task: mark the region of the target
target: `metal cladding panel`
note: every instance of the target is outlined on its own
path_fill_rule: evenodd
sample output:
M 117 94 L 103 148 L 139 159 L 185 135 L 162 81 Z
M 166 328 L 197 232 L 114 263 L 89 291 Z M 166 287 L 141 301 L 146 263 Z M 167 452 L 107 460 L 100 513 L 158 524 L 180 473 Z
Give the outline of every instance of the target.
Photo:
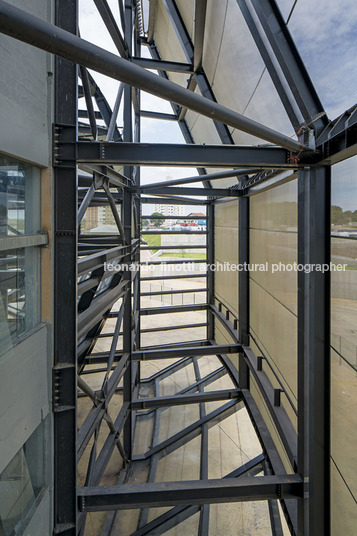
M 260 122 L 264 123 L 288 135 L 293 135 L 294 131 L 269 75 L 265 70 L 264 63 L 256 46 L 236 0 L 219 1 L 208 0 L 207 7 L 203 54 L 203 67 L 210 85 L 219 103 Z M 177 61 L 187 61 L 180 45 L 174 28 L 170 21 L 162 1 L 158 2 L 154 38 L 163 59 Z M 207 129 L 206 120 L 190 110 L 186 115 L 188 123 L 195 126 L 195 143 L 208 143 L 208 134 L 212 127 Z M 193 2 L 178 0 L 177 4 L 192 41 L 195 41 L 192 32 Z M 242 144 L 260 143 L 259 139 L 243 133 L 235 133 L 235 142 Z M 187 81 L 188 76 L 169 73 L 170 79 L 178 83 Z
M 208 0 L 205 27 L 203 55 L 203 68 L 216 99 L 219 103 L 288 135 L 293 135 L 294 131 L 269 74 L 267 73 L 262 59 L 236 0 Z M 188 62 L 163 2 L 159 0 L 156 13 L 154 39 L 162 58 L 167 60 Z M 185 118 L 196 143 L 222 143 L 213 122 L 208 119 L 188 110 Z M 194 41 L 194 3 L 186 0 L 177 0 L 176 4 L 193 43 Z M 231 128 L 229 129 L 235 144 L 259 144 L 263 140 Z M 189 74 L 168 73 L 170 79 L 186 87 L 189 80 Z M 219 186 L 228 186 L 236 183 L 236 179 L 227 179 L 223 182 L 219 181 Z M 194 92 L 201 94 L 197 87 Z

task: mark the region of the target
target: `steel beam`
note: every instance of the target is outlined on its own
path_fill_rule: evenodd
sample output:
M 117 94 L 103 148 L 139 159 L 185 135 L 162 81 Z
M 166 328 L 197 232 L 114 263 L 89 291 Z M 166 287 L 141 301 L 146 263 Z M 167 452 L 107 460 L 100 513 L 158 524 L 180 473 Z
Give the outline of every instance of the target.
M 131 405 L 133 409 L 137 409 L 142 410 L 152 408 L 165 407 L 200 403 L 205 402 L 226 400 L 243 397 L 239 389 L 227 389 L 225 390 L 219 390 L 210 392 L 206 391 L 203 393 L 196 393 L 188 395 L 178 395 L 163 397 L 155 397 L 133 400 Z
M 203 55 L 204 42 L 205 24 L 207 4 L 207 0 L 195 0 L 195 13 L 194 36 L 194 60 L 193 65 L 195 73 L 201 68 Z
M 180 187 L 168 187 L 164 186 L 158 187 L 153 191 L 149 187 L 148 190 L 145 186 L 141 186 L 138 190 L 141 194 L 149 193 L 153 195 L 181 195 L 198 196 L 205 197 L 203 196 L 222 197 L 239 197 L 243 194 L 241 191 L 235 189 L 223 188 L 215 188 L 207 187 L 209 188 Z
M 309 483 L 307 488 L 309 495 L 299 501 L 298 535 L 319 536 L 330 534 L 330 368 L 330 271 L 323 272 L 314 270 L 309 273 L 303 271 L 298 273 L 298 472 L 304 481 Z M 329 265 L 331 256 L 330 245 L 331 170 L 328 165 L 300 171 L 298 182 L 298 263 Z
M 175 114 L 171 114 L 160 112 L 146 110 L 142 110 L 141 109 L 140 114 L 142 118 L 146 118 L 153 119 L 171 121 L 177 121 L 178 119 L 179 118 Z
M 54 230 L 53 234 L 54 248 L 54 318 L 53 322 L 54 336 L 53 400 L 54 438 L 54 533 L 65 536 L 76 536 L 76 495 L 77 467 L 76 450 L 77 428 L 76 418 L 77 348 L 77 301 L 76 297 L 77 285 L 77 175 L 75 158 L 67 162 L 67 168 L 59 168 L 54 165 Z M 58 57 L 55 62 L 55 90 L 54 119 L 56 124 L 67 124 L 68 139 L 75 143 L 78 104 L 77 91 L 78 70 L 75 64 Z M 58 27 L 76 35 L 78 22 L 78 8 L 76 0 L 65 2 L 55 0 L 55 21 Z
M 78 488 L 78 504 L 79 510 L 85 512 L 140 508 L 144 505 L 151 508 L 187 504 L 208 504 L 263 500 L 285 498 L 296 498 L 302 495 L 302 485 L 300 477 L 296 475 L 285 475 L 281 476 L 246 477 L 199 481 L 186 481 L 158 483 L 134 484 L 128 484 L 124 486 L 110 486 Z
M 106 27 L 120 55 L 124 58 L 128 58 L 128 52 L 127 45 L 117 25 L 116 21 L 108 4 L 107 0 L 94 0 L 94 1 Z
M 199 113 L 277 145 L 280 145 L 290 150 L 300 152 L 306 148 L 300 143 L 272 129 L 244 116 L 172 82 L 154 74 L 134 64 L 61 29 L 7 3 L 0 0 L 0 31 L 5 34 L 89 68 L 150 93 L 181 105 Z
M 238 274 L 238 309 L 239 331 L 239 340 L 242 344 L 247 346 L 249 343 L 249 270 L 241 270 Z M 249 263 L 249 254 L 250 250 L 249 241 L 250 234 L 249 197 L 241 197 L 238 202 L 238 252 L 239 264 Z M 240 352 L 239 357 L 239 383 L 241 388 L 249 389 L 249 369 L 245 361 L 244 354 Z
M 179 179 L 175 179 L 168 181 L 153 183 L 144 186 L 148 190 L 159 188 L 163 186 L 167 186 L 182 185 L 199 182 L 206 181 L 218 180 L 227 178 L 234 177 L 244 176 L 248 174 L 258 173 L 261 169 L 252 169 L 249 168 L 245 169 L 237 169 L 203 175 L 196 175 L 196 176 Z
M 150 58 L 143 58 L 133 57 L 133 63 L 142 67 L 159 71 L 179 72 L 192 73 L 193 71 L 193 66 L 188 63 L 183 63 L 170 61 L 149 59 Z
M 202 11 L 206 11 L 202 1 L 203 0 L 199 0 L 198 13 L 198 17 L 201 17 L 198 22 L 199 33 L 202 45 L 198 44 L 196 58 L 193 44 L 177 5 L 174 0 L 164 0 L 164 4 L 166 8 L 175 31 L 180 42 L 184 53 L 188 62 L 193 63 L 196 59 L 196 65 L 198 59 L 202 59 L 200 47 L 203 53 L 203 42 L 204 20 Z M 202 64 L 198 64 L 200 68 L 196 70 L 194 76 L 189 83 L 189 91 L 194 95 L 194 87 L 198 84 L 201 94 L 213 102 L 217 102 L 211 87 L 202 67 Z M 233 144 L 233 140 L 225 121 L 217 121 L 215 117 L 210 117 L 212 118 L 219 137 L 223 144 Z M 188 106 L 183 105 L 182 111 L 185 113 Z M 181 121 L 185 120 L 182 117 Z
M 198 512 L 201 507 L 196 505 L 194 506 L 178 506 L 159 516 L 133 533 L 132 536 L 143 536 L 155 533 L 158 534 L 164 534 L 169 530 Z M 237 478 L 245 474 L 249 476 L 254 476 L 261 471 L 261 466 L 264 460 L 264 455 L 259 455 L 236 470 L 224 476 L 223 478 Z
M 243 167 L 253 167 L 262 166 L 268 168 L 292 168 L 296 167 L 289 162 L 289 152 L 282 148 L 272 147 L 230 146 L 210 145 L 141 143 L 124 143 L 116 144 L 105 142 L 93 142 L 79 141 L 74 146 L 60 140 L 57 145 L 60 149 L 60 161 L 64 163 L 76 150 L 78 162 L 122 164 L 132 164 L 156 166 L 168 166 L 175 165 L 186 166 L 233 167 L 239 165 Z M 303 158 L 302 163 L 310 161 Z
M 183 357 L 188 356 L 210 355 L 214 355 L 222 353 L 225 354 L 236 353 L 242 349 L 241 344 L 233 344 L 229 345 L 221 345 L 199 346 L 180 347 L 169 349 L 171 348 L 155 350 L 143 350 L 132 352 L 132 360 L 151 360 Z
M 275 0 L 250 0 L 253 6 L 274 54 L 277 61 L 283 73 L 306 124 L 311 124 L 311 128 L 315 129 L 319 133 L 327 125 L 328 121 L 326 114 L 312 82 L 282 16 Z

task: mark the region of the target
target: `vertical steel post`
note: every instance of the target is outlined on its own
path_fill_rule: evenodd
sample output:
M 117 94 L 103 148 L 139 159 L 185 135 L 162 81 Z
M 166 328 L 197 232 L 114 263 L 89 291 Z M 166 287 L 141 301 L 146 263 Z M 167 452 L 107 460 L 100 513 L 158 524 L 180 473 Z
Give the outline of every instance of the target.
M 318 271 L 314 269 L 309 274 L 307 270 L 298 272 L 298 471 L 306 484 L 305 497 L 299 500 L 298 511 L 298 533 L 302 536 L 325 536 L 330 534 L 330 271 Z M 328 265 L 330 261 L 330 209 L 331 171 L 329 165 L 313 168 L 307 168 L 299 172 L 298 185 L 298 263 L 305 265 Z
M 249 273 L 248 269 L 238 271 L 238 307 L 239 329 L 239 342 L 244 345 L 249 345 Z M 242 197 L 238 199 L 238 260 L 240 265 L 249 264 L 249 197 Z M 244 357 L 244 353 L 239 353 L 239 380 L 240 388 L 245 389 L 249 389 L 249 369 Z
M 134 142 L 140 143 L 141 139 L 141 93 L 139 89 L 133 88 L 136 97 L 137 109 L 135 112 L 134 127 Z M 137 315 L 136 333 L 135 336 L 135 346 L 138 350 L 140 346 L 140 300 L 141 302 L 140 293 L 141 288 L 140 275 L 140 266 L 137 277 L 137 283 L 134 292 L 136 292 L 136 311 L 133 312 Z M 136 227 L 134 231 L 134 237 L 140 239 L 141 233 L 141 204 L 140 195 L 134 200 L 136 211 Z M 134 53 L 135 57 L 141 57 L 141 44 L 139 24 L 134 24 Z M 140 166 L 136 166 L 134 179 L 137 186 L 140 186 Z M 135 257 L 135 262 L 139 264 L 140 262 L 140 248 L 138 248 Z M 137 363 L 138 369 L 138 382 L 140 378 L 140 362 Z
M 77 338 L 77 180 L 76 161 L 66 162 L 66 167 L 61 167 L 55 159 L 53 164 L 54 168 L 54 367 L 53 371 L 54 443 L 55 447 L 54 460 L 54 533 L 69 536 L 76 536 L 76 422 L 76 382 L 77 378 L 76 361 Z M 78 81 L 76 64 L 56 56 L 55 71 L 55 137 L 60 136 L 65 129 L 67 141 L 77 142 L 77 87 Z M 55 24 L 73 34 L 77 34 L 78 14 L 77 0 L 55 0 Z
M 211 306 L 215 304 L 215 272 L 210 267 L 214 264 L 215 260 L 214 236 L 215 230 L 214 223 L 215 207 L 212 201 L 207 207 L 207 218 L 206 223 L 207 233 L 206 237 L 207 243 L 207 262 L 208 266 L 207 277 L 207 286 L 208 290 L 207 295 L 208 302 Z M 215 340 L 215 321 L 213 312 L 208 309 L 207 312 L 207 340 Z
M 132 354 L 133 348 L 133 342 L 132 301 L 131 297 L 132 287 L 130 284 L 129 295 L 125 301 L 123 323 L 123 347 L 124 353 Z M 133 142 L 132 108 L 132 89 L 129 85 L 125 85 L 124 89 L 123 138 L 124 142 Z M 130 245 L 132 237 L 132 214 L 133 210 L 132 195 L 128 189 L 124 189 L 122 206 L 125 237 L 125 244 Z M 133 22 L 133 7 L 132 0 L 125 0 L 125 40 L 130 58 L 132 54 Z M 133 422 L 131 406 L 129 409 L 128 415 L 124 427 L 124 447 L 128 461 L 132 456 Z M 124 402 L 131 404 L 132 397 L 133 365 L 130 357 L 128 362 L 128 366 L 123 378 L 124 390 Z M 132 179 L 133 177 L 133 166 L 124 166 L 124 175 Z M 124 277 L 132 278 L 132 271 L 126 271 Z M 132 262 L 132 255 L 129 262 Z

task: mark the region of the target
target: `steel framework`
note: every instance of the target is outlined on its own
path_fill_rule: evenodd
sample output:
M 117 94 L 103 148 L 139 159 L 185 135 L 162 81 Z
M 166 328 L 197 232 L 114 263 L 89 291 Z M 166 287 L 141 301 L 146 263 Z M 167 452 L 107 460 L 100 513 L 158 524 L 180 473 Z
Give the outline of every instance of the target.
M 138 508 L 142 511 L 134 535 L 161 534 L 199 512 L 199 535 L 209 534 L 209 503 L 268 500 L 273 535 L 283 534 L 277 504 L 279 500 L 292 535 L 329 535 L 330 456 L 329 447 L 329 363 L 329 273 L 298 274 L 298 408 L 294 405 L 284 387 L 274 388 L 269 378 L 273 370 L 266 355 L 255 355 L 250 346 L 249 317 L 249 272 L 239 272 L 239 318 L 216 297 L 214 272 L 205 273 L 204 303 L 142 308 L 141 296 L 172 295 L 175 291 L 141 292 L 141 282 L 166 279 L 141 275 L 140 271 L 106 271 L 106 264 L 140 265 L 140 252 L 149 248 L 141 242 L 141 204 L 156 201 L 174 204 L 201 204 L 207 215 L 206 262 L 214 264 L 215 206 L 223 200 L 235 199 L 239 206 L 239 263 L 249 263 L 249 200 L 254 186 L 277 180 L 286 173 L 299 175 L 298 262 L 329 263 L 330 163 L 356 151 L 356 109 L 349 110 L 335 121 L 329 121 L 274 0 L 237 1 L 299 139 L 296 141 L 218 104 L 202 66 L 206 1 L 195 0 L 195 42 L 191 40 L 175 0 L 162 0 L 181 44 L 187 63 L 162 61 L 152 36 L 156 0 L 152 0 L 148 33 L 143 32 L 140 0 L 119 1 L 119 21 L 114 16 L 106 0 L 94 1 L 117 49 L 118 57 L 78 37 L 77 0 L 56 0 L 55 27 L 0 0 L 0 31 L 56 55 L 55 122 L 53 132 L 53 163 L 55 178 L 55 327 L 53 385 L 55 436 L 55 535 L 84 535 L 87 511 L 109 511 L 101 535 L 111 534 L 117 510 Z M 219 480 L 208 479 L 208 429 L 244 407 L 248 410 L 263 453 Z M 201 438 L 200 481 L 154 482 L 159 459 L 197 437 Z M 140 120 L 142 116 L 178 122 L 187 145 L 140 143 Z M 201 418 L 160 443 L 156 438 L 162 408 L 197 403 Z M 140 186 L 140 165 L 173 165 L 198 167 L 199 176 Z M 188 343 L 142 347 L 140 334 L 205 326 L 207 338 Z M 188 109 L 211 118 L 224 146 L 195 145 L 185 119 Z M 118 231 L 110 236 L 83 233 L 81 224 L 89 206 L 108 206 Z M 206 322 L 159 328 L 141 329 L 141 316 L 204 310 Z M 159 381 L 190 364 L 195 368 L 196 382 L 172 396 L 159 395 Z M 154 420 L 153 443 L 141 456 L 133 453 L 133 437 L 136 420 L 146 411 Z M 249 389 L 253 377 L 292 468 L 288 472 Z M 113 111 L 88 69 L 101 72 L 121 82 Z M 170 101 L 174 113 L 166 114 L 140 108 L 140 89 Z M 277 145 L 266 147 L 234 146 L 229 127 L 240 129 Z M 101 484 L 115 448 L 123 460 L 117 485 L 108 487 Z M 141 378 L 141 361 L 177 359 L 149 378 Z M 132 467 L 149 462 L 149 477 L 143 485 L 126 483 Z M 221 367 L 201 378 L 199 362 L 207 355 L 218 355 Z M 76 396 L 90 401 L 89 411 L 77 431 Z M 226 374 L 232 380 L 232 389 L 208 391 L 204 388 Z M 170 81 L 167 72 L 185 72 L 190 76 L 186 89 Z M 76 467 L 87 451 L 85 483 L 77 488 Z M 110 402 L 118 392 L 122 393 L 122 404 L 114 419 L 108 411 Z M 236 176 L 236 187 L 212 188 L 211 181 Z M 215 344 L 215 327 L 220 323 L 231 343 Z M 173 507 L 149 523 L 148 509 L 155 506 Z M 280 399 L 284 396 L 298 418 L 296 431 Z M 93 390 L 88 379 L 90 374 L 102 373 L 101 389 Z M 99 353 L 95 345 L 103 338 L 110 340 L 110 349 Z M 142 399 L 140 389 L 150 383 L 156 395 Z M 206 413 L 206 401 L 227 401 L 217 409 Z M 239 353 L 239 375 L 227 355 Z M 206 174 L 205 167 L 226 167 L 228 171 Z M 152 59 L 141 58 L 141 46 L 149 48 Z M 116 125 L 120 105 L 123 110 L 123 128 Z M 107 319 L 115 319 L 110 333 L 104 329 Z M 85 98 L 86 110 L 77 110 L 80 97 Z M 104 442 L 98 441 L 103 428 L 108 427 Z M 189 186 L 203 180 L 203 189 Z M 144 69 L 157 69 L 158 76 Z M 94 110 L 92 98 L 96 101 L 99 111 Z M 194 93 L 197 86 L 203 96 Z

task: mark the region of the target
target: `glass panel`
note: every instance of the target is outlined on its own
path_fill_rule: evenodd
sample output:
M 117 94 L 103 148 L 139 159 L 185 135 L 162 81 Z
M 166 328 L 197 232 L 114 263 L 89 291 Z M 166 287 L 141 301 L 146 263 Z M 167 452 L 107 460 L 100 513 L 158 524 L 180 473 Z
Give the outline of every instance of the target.
M 13 341 L 20 336 L 34 328 L 40 322 L 40 256 L 38 247 L 24 248 L 4 251 L 0 252 L 0 339 L 1 343 L 7 339 L 9 334 Z M 3 353 L 7 348 L 1 346 L 0 353 Z
M 357 432 L 357 336 L 356 328 L 357 314 L 357 185 L 356 181 L 357 157 L 354 157 L 332 166 L 331 227 L 331 262 L 345 264 L 345 271 L 331 271 L 331 421 L 332 493 L 332 525 L 335 533 L 352 533 L 357 519 L 357 452 L 356 448 Z
M 0 354 L 10 349 L 12 341 L 35 327 L 40 322 L 40 251 L 38 247 L 27 247 L 19 249 L 0 250 Z M 6 156 L 0 155 L 0 238 L 37 234 L 41 230 L 40 191 L 40 169 L 26 163 L 18 161 Z
M 34 234 L 40 231 L 40 170 L 34 166 L 0 155 L 0 236 L 14 236 L 24 234 Z
M 0 475 L 0 534 L 3 536 L 11 536 L 16 530 L 16 535 L 23 535 L 24 531 L 21 525 L 27 513 L 44 486 L 44 442 L 43 433 L 44 423 L 40 425 Z

